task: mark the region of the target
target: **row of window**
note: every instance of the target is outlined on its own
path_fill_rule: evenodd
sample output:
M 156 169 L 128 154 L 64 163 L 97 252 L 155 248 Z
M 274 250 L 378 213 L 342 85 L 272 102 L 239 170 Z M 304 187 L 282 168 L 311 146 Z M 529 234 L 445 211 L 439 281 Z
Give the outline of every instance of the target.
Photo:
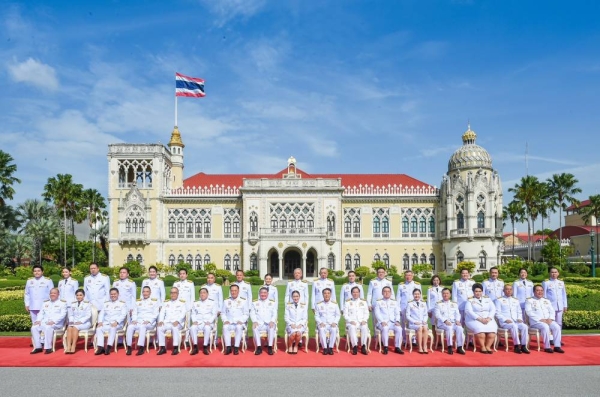
M 485 224 L 485 212 L 481 211 L 477 213 L 477 228 L 482 229 L 486 227 Z M 465 221 L 464 214 L 461 212 L 457 214 L 457 229 L 465 229 Z

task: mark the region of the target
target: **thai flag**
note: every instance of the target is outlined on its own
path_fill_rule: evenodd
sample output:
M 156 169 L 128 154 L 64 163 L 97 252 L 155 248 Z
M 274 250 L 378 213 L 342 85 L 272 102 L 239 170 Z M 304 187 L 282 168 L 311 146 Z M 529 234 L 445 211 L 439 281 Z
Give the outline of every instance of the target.
M 204 80 L 199 78 L 190 77 L 183 75 L 179 73 L 176 73 L 176 96 L 195 97 L 205 97 L 204 84 Z

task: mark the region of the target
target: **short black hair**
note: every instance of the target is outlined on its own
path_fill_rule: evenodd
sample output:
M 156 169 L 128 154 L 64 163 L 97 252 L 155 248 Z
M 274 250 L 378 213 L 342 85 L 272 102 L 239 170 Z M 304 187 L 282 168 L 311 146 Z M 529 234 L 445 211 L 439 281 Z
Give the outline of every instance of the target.
M 475 283 L 474 285 L 473 283 L 472 290 L 473 292 L 477 289 L 479 288 L 480 289 L 483 291 L 483 287 L 481 283 Z

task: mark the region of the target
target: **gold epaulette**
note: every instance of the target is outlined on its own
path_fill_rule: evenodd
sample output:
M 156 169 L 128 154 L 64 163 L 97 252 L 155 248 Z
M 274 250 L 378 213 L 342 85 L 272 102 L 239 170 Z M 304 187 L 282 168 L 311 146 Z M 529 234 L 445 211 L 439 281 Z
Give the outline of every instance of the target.
M 238 297 L 239 299 L 246 300 L 246 298 L 242 297 Z
M 45 279 L 50 280 L 50 277 L 45 277 Z
M 353 299 L 347 299 L 346 302 L 348 302 L 352 300 Z
M 66 304 L 66 300 L 64 299 L 59 300 L 62 302 L 65 302 Z
M 306 280 L 302 280 L 302 282 L 307 283 L 309 282 Z
M 276 301 L 273 299 L 269 299 L 269 301 L 274 302 Z
M 422 285 L 418 282 L 414 281 L 414 284 L 417 285 Z
M 152 301 L 157 301 L 157 298 L 151 298 Z
M 121 300 L 119 300 L 119 302 L 123 303 L 127 303 L 125 301 Z
M 183 299 L 179 299 L 180 302 L 184 303 L 187 302 Z
M 253 302 L 256 302 L 260 299 L 254 299 Z

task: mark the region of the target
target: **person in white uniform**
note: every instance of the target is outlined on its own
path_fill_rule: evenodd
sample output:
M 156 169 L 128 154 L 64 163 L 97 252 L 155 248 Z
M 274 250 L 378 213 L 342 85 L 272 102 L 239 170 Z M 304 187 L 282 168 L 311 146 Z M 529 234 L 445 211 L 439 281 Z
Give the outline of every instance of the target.
M 524 267 L 519 270 L 519 279 L 513 282 L 513 295 L 519 302 L 522 310 L 523 318 L 525 315 L 525 303 L 527 298 L 533 297 L 533 282 L 527 279 L 528 273 Z
M 249 315 L 248 310 L 248 305 L 243 297 L 239 296 L 240 289 L 238 285 L 232 284 L 230 287 L 230 297 L 223 302 L 221 318 L 223 324 L 222 333 L 225 345 L 225 355 L 228 355 L 232 353 L 231 340 L 231 333 L 234 332 L 234 339 L 233 354 L 238 356 L 241 339 L 246 328 Z
M 158 271 L 157 267 L 153 265 L 149 267 L 148 272 L 148 277 L 142 281 L 142 287 L 148 286 L 151 290 L 151 298 L 156 298 L 161 307 L 166 298 L 166 294 L 165 290 L 164 281 L 158 277 Z
M 398 287 L 396 299 L 400 307 L 401 325 L 402 323 L 403 327 L 406 322 L 405 316 L 406 308 L 408 303 L 411 299 L 414 289 L 418 289 L 421 290 L 421 284 L 413 280 L 415 274 L 410 270 L 406 270 L 404 274 L 405 281 L 399 284 Z M 406 342 L 406 335 L 403 335 L 403 342 Z
M 328 278 L 328 268 L 321 268 L 319 272 L 320 278 L 314 281 L 313 280 L 312 298 L 313 296 L 312 304 L 312 308 L 314 312 L 316 308 L 316 305 L 320 302 L 324 301 L 324 297 L 321 293 L 327 288 L 330 290 L 331 294 L 330 300 L 335 302 L 336 300 L 335 286 L 333 280 Z
M 339 322 L 341 315 L 338 304 L 332 300 L 332 292 L 330 288 L 326 288 L 319 292 L 322 294 L 323 300 L 316 305 L 315 310 L 315 322 L 318 328 L 319 339 L 322 347 L 323 347 L 323 355 L 333 355 L 333 348 L 336 342 L 339 329 Z
M 252 322 L 254 342 L 256 347 L 255 354 L 256 356 L 262 354 L 261 338 L 260 336 L 261 332 L 267 332 L 268 355 L 273 355 L 274 353 L 273 348 L 276 336 L 277 307 L 274 300 L 268 299 L 269 289 L 263 286 L 259 291 L 259 299 L 255 300 L 252 304 L 250 315 Z
M 431 286 L 427 292 L 427 299 L 428 315 L 431 320 L 434 335 L 435 333 L 435 328 L 436 324 L 435 315 L 435 307 L 437 303 L 442 300 L 442 291 L 444 288 L 441 284 L 441 279 L 437 274 L 432 276 L 430 284 Z
M 89 267 L 90 274 L 84 278 L 84 289 L 87 300 L 100 312 L 103 311 L 104 303 L 110 299 L 109 291 L 110 289 L 110 278 L 99 271 L 99 266 L 95 263 L 91 263 Z
M 550 301 L 555 311 L 555 320 L 558 325 L 562 327 L 563 321 L 562 322 L 563 313 L 567 311 L 568 307 L 567 302 L 566 287 L 564 281 L 558 279 L 559 275 L 558 269 L 552 266 L 549 271 L 550 277 L 541 284 L 544 290 L 544 297 Z
M 79 288 L 79 284 L 78 280 L 72 278 L 70 269 L 66 268 L 61 269 L 61 274 L 63 278 L 58 282 L 59 295 L 59 299 L 65 300 L 67 303 L 67 307 L 70 307 L 71 304 L 76 301 L 75 293 Z
M 286 330 L 288 337 L 288 354 L 297 354 L 299 345 L 302 339 L 302 335 L 306 332 L 308 320 L 308 304 L 300 302 L 301 296 L 299 291 L 293 291 L 291 295 L 292 297 L 292 302 L 287 302 L 284 319 L 286 324 Z
M 285 298 L 285 303 L 293 302 L 292 295 L 293 291 L 297 291 L 300 295 L 300 301 L 298 302 L 305 304 L 308 308 L 309 302 L 309 291 L 308 282 L 302 279 L 302 269 L 296 268 L 293 273 L 294 279 L 288 282 L 286 287 Z
M 366 355 L 367 353 L 366 345 L 368 337 L 370 333 L 368 324 L 369 314 L 368 304 L 361 296 L 361 290 L 358 286 L 354 286 L 351 291 L 352 298 L 347 300 L 343 313 L 346 325 L 348 339 L 352 348 L 352 354 L 357 355 L 359 343 L 358 342 L 357 330 L 360 330 L 361 339 L 360 343 L 361 349 L 361 353 Z
M 497 267 L 492 267 L 489 272 L 490 276 L 489 280 L 484 280 L 482 284 L 483 288 L 483 294 L 489 297 L 493 301 L 494 301 L 503 295 L 504 281 L 498 278 L 499 276 L 499 271 Z
M 220 315 L 223 302 L 223 293 L 221 285 L 215 282 L 216 281 L 216 277 L 214 273 L 207 273 L 207 283 L 200 287 L 208 290 L 208 294 L 211 300 L 213 300 L 217 305 L 218 311 L 217 315 Z
M 463 347 L 464 343 L 464 330 L 461 322 L 461 318 L 457 303 L 451 301 L 451 291 L 447 288 L 442 289 L 442 300 L 437 303 L 435 309 L 436 328 L 444 330 L 444 334 L 446 338 L 446 343 L 448 347 L 447 353 L 451 355 L 453 354 L 453 350 L 454 336 L 456 339 L 457 353 L 464 355 L 465 351 Z
M 114 344 L 117 331 L 123 329 L 126 319 L 128 310 L 125 302 L 119 300 L 119 292 L 117 288 L 111 288 L 109 291 L 110 300 L 105 302 L 102 309 L 99 314 L 98 322 L 95 336 L 97 349 L 94 355 L 102 355 L 100 354 L 110 355 L 113 344 Z M 105 348 L 105 333 L 109 334 L 108 335 Z
M 529 350 L 527 349 L 528 327 L 523 320 L 522 312 L 519 301 L 513 297 L 513 287 L 509 284 L 505 284 L 504 289 L 504 295 L 495 301 L 496 311 L 496 317 L 498 321 L 499 328 L 509 330 L 513 340 L 514 348 L 514 352 L 518 354 L 524 353 L 529 354 Z
M 382 290 L 385 286 L 389 287 L 393 297 L 393 289 L 392 282 L 386 278 L 387 273 L 384 267 L 380 267 L 376 269 L 377 277 L 370 280 L 368 288 L 367 298 L 367 302 L 369 306 L 369 310 L 373 312 L 375 304 L 378 300 L 383 298 Z M 374 318 L 375 321 L 375 315 Z
M 383 354 L 388 355 L 389 333 L 390 329 L 394 331 L 394 339 L 395 353 L 400 354 L 405 354 L 401 348 L 402 334 L 403 333 L 399 309 L 399 304 L 392 297 L 392 288 L 388 286 L 384 286 L 381 291 L 382 293 L 382 298 L 377 300 L 373 310 L 376 321 L 376 328 L 381 332 L 381 340 L 383 347 Z
M 209 345 L 211 341 L 211 334 L 215 326 L 220 306 L 217 302 L 209 298 L 209 292 L 207 288 L 200 288 L 200 300 L 196 301 L 192 306 L 191 313 L 191 320 L 192 324 L 189 331 L 192 341 L 192 350 L 190 354 L 194 355 L 198 354 L 198 334 L 201 329 L 203 332 L 203 355 L 209 355 Z
M 537 284 L 534 288 L 534 297 L 526 300 L 526 313 L 528 317 L 530 327 L 539 330 L 544 343 L 544 351 L 547 353 L 565 353 L 561 346 L 561 327 L 555 320 L 555 311 L 553 305 L 548 299 L 544 298 L 544 287 Z M 554 349 L 551 348 L 550 339 L 551 334 L 554 338 Z
M 344 310 L 345 302 L 353 298 L 352 290 L 356 286 L 359 290 L 359 298 L 364 299 L 363 285 L 356 283 L 356 273 L 353 271 L 348 271 L 348 283 L 344 283 L 340 291 L 340 309 L 343 314 Z
M 52 345 L 55 331 L 63 328 L 66 320 L 67 312 L 66 301 L 58 299 L 59 293 L 58 288 L 52 288 L 49 293 L 50 300 L 44 301 L 40 309 L 36 320 L 31 327 L 34 348 L 31 354 L 42 353 L 41 333 L 44 332 L 44 338 L 45 354 L 49 354 L 53 352 Z
M 191 310 L 191 306 L 195 301 L 195 286 L 193 281 L 188 280 L 188 274 L 187 269 L 181 268 L 178 272 L 179 280 L 173 284 L 173 288 L 174 287 L 178 288 L 179 292 L 179 298 L 186 301 L 187 306 L 187 310 Z
M 236 280 L 233 284 L 239 286 L 239 297 L 243 298 L 246 303 L 246 309 L 249 315 L 251 309 L 252 297 L 252 288 L 250 284 L 244 281 L 245 277 L 243 270 L 236 270 Z M 231 289 L 230 292 L 231 294 Z
M 136 331 L 138 332 L 138 336 L 137 345 L 138 349 L 136 356 L 145 354 L 146 333 L 155 329 L 160 309 L 160 304 L 156 298 L 151 298 L 151 290 L 149 286 L 143 287 L 141 292 L 142 298 L 136 301 L 133 307 L 131 317 L 131 323 L 128 325 L 126 333 L 126 342 L 127 346 L 126 351 L 126 355 L 131 355 L 131 347 L 133 343 L 133 337 Z
M 179 354 L 179 345 L 181 341 L 181 331 L 185 326 L 187 310 L 187 304 L 184 299 L 179 299 L 179 291 L 176 287 L 172 287 L 170 291 L 170 300 L 163 302 L 158 319 L 157 330 L 157 337 L 160 348 L 156 355 L 161 355 L 166 354 L 166 332 L 171 331 L 173 343 L 173 350 L 171 354 L 175 355 Z
M 68 315 L 68 325 L 65 338 L 65 354 L 74 354 L 76 350 L 76 346 L 80 331 L 90 329 L 92 325 L 91 323 L 92 317 L 92 306 L 88 301 L 84 301 L 85 293 L 83 289 L 78 289 L 75 293 L 75 301 L 69 306 L 67 311 Z
M 119 289 L 119 299 L 125 302 L 128 310 L 128 314 L 130 317 L 136 302 L 137 287 L 134 281 L 129 278 L 129 270 L 125 267 L 121 267 L 119 270 L 119 279 L 114 281 L 112 287 Z
M 413 300 L 408 302 L 406 310 L 406 320 L 408 328 L 414 330 L 416 334 L 417 345 L 418 345 L 420 354 L 428 354 L 427 342 L 428 340 L 428 311 L 426 303 L 422 301 L 422 296 L 421 289 L 415 288 L 413 291 Z
M 268 299 L 274 301 L 277 308 L 279 307 L 278 290 L 276 286 L 272 284 L 273 282 L 273 278 L 271 274 L 267 273 L 264 277 L 264 284 L 261 288 L 267 288 L 268 292 Z
M 33 277 L 28 279 L 25 287 L 24 296 L 24 302 L 26 311 L 29 312 L 31 319 L 33 325 L 37 320 L 37 316 L 45 301 L 47 300 L 51 290 L 54 286 L 53 281 L 49 278 L 43 276 L 43 267 L 39 265 L 34 265 L 32 269 Z
M 466 303 L 469 299 L 473 297 L 473 292 L 472 288 L 475 283 L 474 281 L 470 279 L 470 275 L 468 269 L 462 269 L 461 272 L 461 279 L 453 281 L 452 290 L 452 301 L 458 304 L 459 311 L 461 316 L 461 319 L 464 325 L 466 320 L 464 311 Z
M 488 297 L 483 295 L 483 286 L 479 283 L 475 283 L 472 288 L 474 296 L 467 301 L 465 306 L 466 324 L 467 328 L 473 332 L 475 337 L 481 348 L 481 352 L 485 354 L 493 354 L 493 345 L 495 341 L 497 329 L 497 325 L 494 319 L 496 310 L 494 302 Z

